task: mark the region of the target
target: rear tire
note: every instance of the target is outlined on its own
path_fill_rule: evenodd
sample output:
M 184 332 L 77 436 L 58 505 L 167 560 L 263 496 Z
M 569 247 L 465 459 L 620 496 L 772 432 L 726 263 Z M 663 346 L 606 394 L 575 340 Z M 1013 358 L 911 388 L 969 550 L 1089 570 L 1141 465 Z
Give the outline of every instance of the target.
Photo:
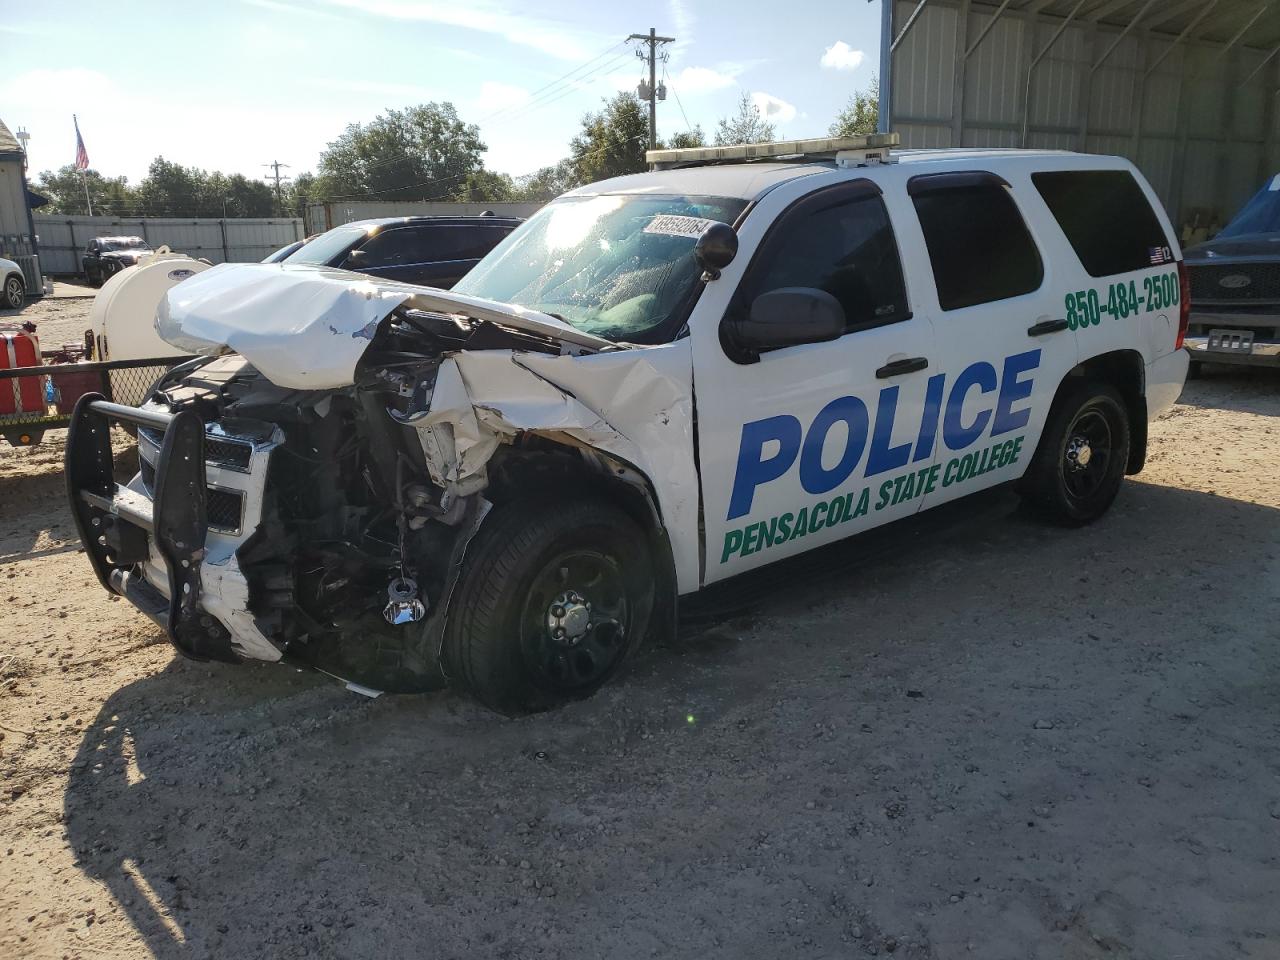
M 1123 398 L 1114 387 L 1103 383 L 1084 381 L 1065 389 L 1055 401 L 1034 458 L 1022 482 L 1020 490 L 1026 500 L 1049 518 L 1068 525 L 1084 525 L 1097 519 L 1108 510 L 1120 490 L 1129 457 L 1131 434 L 1128 413 Z
M 509 715 L 541 711 L 592 695 L 617 672 L 647 631 L 654 607 L 654 580 L 646 535 L 628 515 L 608 503 L 591 499 L 568 502 L 515 501 L 495 509 L 468 550 L 464 571 L 452 601 L 443 650 L 445 669 L 452 681 L 494 710 Z
M 25 296 L 25 284 L 22 278 L 17 276 L 10 276 L 5 281 L 3 289 L 3 305 L 10 309 L 17 310 L 22 307 Z

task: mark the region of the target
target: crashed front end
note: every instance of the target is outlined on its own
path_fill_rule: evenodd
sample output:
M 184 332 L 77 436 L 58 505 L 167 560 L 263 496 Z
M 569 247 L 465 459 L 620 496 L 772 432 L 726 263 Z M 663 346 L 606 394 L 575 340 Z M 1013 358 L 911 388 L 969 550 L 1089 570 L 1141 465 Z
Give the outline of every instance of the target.
M 122 407 L 91 394 L 80 402 L 73 417 L 67 451 L 67 489 L 81 538 L 100 581 L 161 624 L 182 654 L 205 660 L 290 660 L 373 689 L 426 690 L 446 682 L 439 662 L 445 614 L 468 544 L 496 497 L 585 460 L 614 475 L 631 469 L 632 442 L 554 381 L 563 364 L 597 352 L 629 353 L 530 311 L 324 270 L 256 265 L 213 269 L 173 289 L 156 322 L 166 340 L 207 356 L 169 372 L 138 408 Z M 136 426 L 141 471 L 125 485 L 114 481 L 109 425 L 113 420 Z M 670 412 L 687 403 L 678 386 L 653 370 L 624 401 Z

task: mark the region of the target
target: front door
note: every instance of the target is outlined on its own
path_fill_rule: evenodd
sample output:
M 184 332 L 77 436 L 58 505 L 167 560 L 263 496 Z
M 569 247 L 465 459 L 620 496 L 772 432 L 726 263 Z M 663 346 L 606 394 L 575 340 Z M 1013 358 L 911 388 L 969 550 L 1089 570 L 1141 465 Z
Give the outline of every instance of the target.
M 912 315 L 904 284 L 898 242 L 878 187 L 868 180 L 830 174 L 793 180 L 766 195 L 740 228 L 740 255 L 704 292 L 689 323 L 693 339 L 699 461 L 705 524 L 704 584 L 842 538 L 917 510 L 934 457 L 926 404 L 926 386 L 936 367 L 933 332 L 928 317 Z M 748 311 L 755 296 L 784 287 L 820 288 L 836 297 L 845 312 L 846 333 L 834 341 L 799 345 L 763 352 L 757 359 L 733 355 L 733 346 L 721 343 L 721 319 Z

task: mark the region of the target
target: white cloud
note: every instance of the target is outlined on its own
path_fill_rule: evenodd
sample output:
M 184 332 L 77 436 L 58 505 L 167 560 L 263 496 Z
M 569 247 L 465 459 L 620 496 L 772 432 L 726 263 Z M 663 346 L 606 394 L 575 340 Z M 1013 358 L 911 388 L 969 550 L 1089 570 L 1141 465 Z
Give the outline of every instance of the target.
M 674 87 L 680 94 L 691 96 L 711 92 L 733 86 L 735 82 L 736 73 L 704 67 L 684 67 L 678 75 L 671 78 Z
M 863 51 L 852 49 L 846 42 L 838 41 L 825 50 L 820 62 L 823 67 L 838 70 L 853 70 L 860 66 L 866 57 Z
M 524 17 L 490 0 L 471 0 L 467 2 L 448 2 L 444 0 L 327 0 L 330 4 L 373 16 L 402 21 L 417 21 L 464 28 L 501 37 L 509 42 L 533 48 L 556 58 L 569 61 L 587 60 L 595 54 L 594 46 L 581 43 L 579 35 L 549 26 L 538 20 Z
M 495 81 L 484 81 L 481 85 L 479 94 L 475 101 L 476 109 L 484 111 L 498 111 L 522 105 L 530 99 L 530 92 L 522 87 Z
M 768 121 L 784 124 L 788 123 L 796 117 L 797 107 L 779 98 L 764 92 L 752 92 L 751 99 L 763 118 Z

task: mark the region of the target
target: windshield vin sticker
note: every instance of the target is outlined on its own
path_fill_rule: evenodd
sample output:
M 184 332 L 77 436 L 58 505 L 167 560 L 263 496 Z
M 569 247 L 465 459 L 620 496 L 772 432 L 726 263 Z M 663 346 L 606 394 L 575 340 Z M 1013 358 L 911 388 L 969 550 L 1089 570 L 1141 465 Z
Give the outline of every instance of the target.
M 709 219 L 677 215 L 657 215 L 643 229 L 643 233 L 692 238 L 696 240 L 714 221 Z

